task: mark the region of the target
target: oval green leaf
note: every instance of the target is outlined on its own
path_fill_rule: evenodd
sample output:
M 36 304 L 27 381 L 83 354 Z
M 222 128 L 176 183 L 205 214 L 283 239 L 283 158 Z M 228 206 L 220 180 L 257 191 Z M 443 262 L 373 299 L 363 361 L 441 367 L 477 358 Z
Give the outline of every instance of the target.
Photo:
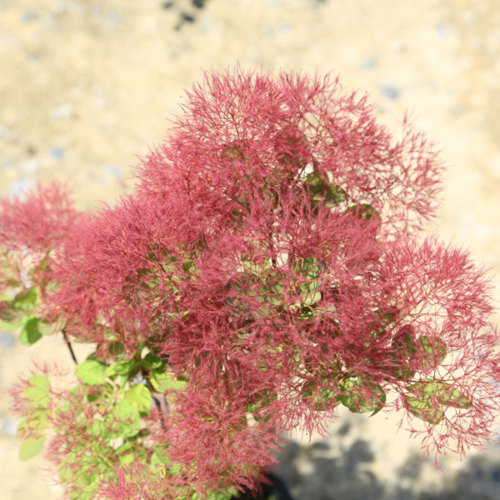
M 19 292 L 14 298 L 11 304 L 17 309 L 27 312 L 31 311 L 35 308 L 37 300 L 37 288 L 33 286 L 33 288 Z
M 384 407 L 386 400 L 386 395 L 384 391 L 380 386 L 370 382 L 363 382 L 359 379 L 348 379 L 339 384 L 339 388 L 343 391 L 343 394 L 337 396 L 337 400 L 349 409 L 352 413 L 368 413 L 373 412 L 374 415 Z
M 28 380 L 28 384 L 29 384 L 23 392 L 23 396 L 31 402 L 38 406 L 46 406 L 48 402 L 49 398 L 50 385 L 49 381 L 46 376 L 42 375 L 32 375 Z
M 121 425 L 120 434 L 126 437 L 131 437 L 135 435 L 139 432 L 141 423 L 138 408 L 129 401 L 125 399 L 123 399 L 113 408 L 112 415 Z
M 20 342 L 28 346 L 32 345 L 42 338 L 42 335 L 38 328 L 40 320 L 34 317 L 30 317 L 25 323 L 21 332 L 20 337 Z
M 153 375 L 154 385 L 156 389 L 160 392 L 164 392 L 167 390 L 183 390 L 187 383 L 185 380 L 180 380 L 175 377 L 171 372 L 165 372 L 161 371 L 153 370 Z
M 90 385 L 95 385 L 104 384 L 106 379 L 105 373 L 106 371 L 106 366 L 102 363 L 94 359 L 89 359 L 77 365 L 76 372 L 76 376 L 80 379 L 82 383 Z
M 125 394 L 124 399 L 133 405 L 141 412 L 149 412 L 151 408 L 152 402 L 152 397 L 151 393 L 148 388 L 143 384 L 137 384 L 130 388 Z
M 19 460 L 25 461 L 30 459 L 37 455 L 42 451 L 44 442 L 45 440 L 45 436 L 38 438 L 29 438 L 25 439 L 21 445 L 19 453 Z

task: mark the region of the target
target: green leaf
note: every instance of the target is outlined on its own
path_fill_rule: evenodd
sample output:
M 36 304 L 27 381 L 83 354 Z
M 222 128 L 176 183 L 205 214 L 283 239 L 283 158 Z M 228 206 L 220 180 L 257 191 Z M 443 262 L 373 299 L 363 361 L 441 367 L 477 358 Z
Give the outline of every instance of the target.
M 336 394 L 332 391 L 327 389 L 323 389 L 320 395 L 315 397 L 314 404 L 314 409 L 317 411 L 325 411 L 333 409 L 337 404 Z
M 451 384 L 440 380 L 429 379 L 421 380 L 405 388 L 413 395 L 406 395 L 405 400 L 408 406 L 408 410 L 413 414 L 419 418 L 433 424 L 439 423 L 444 416 L 445 407 L 452 407 L 464 409 L 470 408 L 472 402 L 462 392 Z
M 307 305 L 313 305 L 320 301 L 322 297 L 321 292 L 307 292 L 303 295 L 304 299 L 304 304 Z M 319 284 L 318 282 L 318 286 L 319 288 Z
M 22 315 L 11 321 L 8 321 L 4 316 L 4 312 L 3 310 L 0 314 L 0 331 L 7 332 L 12 332 L 18 330 L 22 325 L 22 323 L 23 315 Z M 1 308 L 1 302 L 0 304 L 0 310 Z
M 90 434 L 98 438 L 101 438 L 107 429 L 107 427 L 103 421 L 101 420 L 94 420 L 91 424 L 89 428 Z
M 299 316 L 299 319 L 309 320 L 314 319 L 315 316 L 314 309 L 307 305 L 302 305 L 301 310 L 301 312 Z
M 106 380 L 106 365 L 94 359 L 88 359 L 78 364 L 76 370 L 76 375 L 84 384 L 93 385 L 104 384 Z
M 12 302 L 13 306 L 17 309 L 25 312 L 29 312 L 33 311 L 36 305 L 38 292 L 37 287 L 33 287 L 33 288 L 19 292 L 14 298 Z
M 371 204 L 363 203 L 351 206 L 350 206 L 348 210 L 355 213 L 359 218 L 368 219 L 368 220 L 374 218 L 380 220 L 380 214 Z
M 207 500 L 231 500 L 234 496 L 238 494 L 238 491 L 234 488 L 230 488 L 226 491 L 214 491 L 216 490 L 206 492 L 206 497 L 203 497 Z M 197 496 L 190 498 L 190 500 L 201 500 L 201 498 Z M 271 495 L 267 500 L 277 500 L 275 496 Z
M 172 462 L 169 457 L 167 449 L 168 449 L 168 445 L 158 444 L 155 449 L 151 457 L 151 464 L 156 465 L 160 464 L 164 465 L 168 465 Z
M 47 416 L 47 408 L 37 407 L 29 409 L 29 414 L 22 419 L 18 426 L 18 431 L 21 435 L 40 436 L 42 435 L 44 430 L 49 426 L 49 422 Z
M 409 366 L 399 365 L 398 367 L 397 365 L 390 368 L 394 376 L 401 380 L 406 381 L 408 381 L 415 375 L 416 371 L 414 370 Z M 400 361 L 399 358 L 398 361 Z
M 139 364 L 135 359 L 127 360 L 122 360 L 118 361 L 109 366 L 105 370 L 105 376 L 110 377 L 117 374 L 122 375 L 128 374 Z
M 393 340 L 391 345 L 396 353 L 401 356 L 409 356 L 415 354 L 417 351 L 417 346 L 414 340 L 415 336 L 414 328 L 410 325 L 404 325 Z
M 181 379 L 177 379 L 173 373 L 156 370 L 152 370 L 153 377 L 152 382 L 156 389 L 160 392 L 164 392 L 167 390 L 182 390 L 186 386 L 187 382 Z
M 134 453 L 127 453 L 129 454 L 120 455 L 119 457 L 119 461 L 121 465 L 125 465 L 123 466 L 129 465 L 134 461 L 136 457 Z
M 148 368 L 151 369 L 155 369 L 160 368 L 163 364 L 164 363 L 162 359 L 157 356 L 153 355 L 152 353 L 148 353 L 141 362 Z
M 302 303 L 300 305 L 312 306 L 321 300 L 322 295 L 319 291 L 323 281 L 320 277 L 325 265 L 316 258 L 314 257 L 298 258 L 293 267 L 294 271 L 298 274 L 304 277 L 304 280 L 297 280 L 297 284 L 299 288 L 302 299 Z
M 432 403 L 431 399 L 427 398 L 421 399 L 409 396 L 405 396 L 405 400 L 408 406 L 408 410 L 414 415 L 419 418 L 432 424 L 438 424 L 442 420 L 444 416 L 444 412 L 443 408 L 437 405 Z
M 346 192 L 342 187 L 328 183 L 319 172 L 310 172 L 304 179 L 304 183 L 308 184 L 310 188 L 312 205 L 313 207 L 317 207 L 322 200 L 326 204 L 330 204 L 337 205 L 346 200 Z
M 42 451 L 44 442 L 45 440 L 45 436 L 38 438 L 28 438 L 24 440 L 20 447 L 19 456 L 20 460 L 25 461 L 31 459 Z
M 124 399 L 134 405 L 140 412 L 144 412 L 149 413 L 152 403 L 152 396 L 150 391 L 146 385 L 142 384 L 137 384 L 130 388 L 125 394 Z
M 32 375 L 28 380 L 29 385 L 23 392 L 23 396 L 27 399 L 34 404 L 38 406 L 47 406 L 49 399 L 50 383 L 46 376 L 42 375 Z
M 420 357 L 419 359 L 422 369 L 430 369 L 435 367 L 445 359 L 447 354 L 447 347 L 444 341 L 437 337 L 430 337 L 423 335 L 419 340 L 419 347 Z
M 233 145 L 226 146 L 225 153 L 229 158 L 238 160 L 245 159 L 245 157 L 241 151 L 237 146 Z
M 124 454 L 125 452 L 129 452 L 132 448 L 132 442 L 130 441 L 126 441 L 114 450 L 117 455 Z
M 26 312 L 15 307 L 12 301 L 2 301 L 0 304 L 0 319 L 3 324 L 16 326 L 14 327 L 17 328 L 26 314 Z
M 118 341 L 115 341 L 110 344 L 108 348 L 109 353 L 113 356 L 117 356 L 123 353 L 124 349 L 124 348 L 123 344 Z
M 64 328 L 65 324 L 64 319 L 60 318 L 52 322 L 48 322 L 43 320 L 40 320 L 37 326 L 39 331 L 42 336 L 51 334 L 59 332 Z
M 115 419 L 121 423 L 120 435 L 127 437 L 131 437 L 137 434 L 140 429 L 140 420 L 139 411 L 136 406 L 126 399 L 122 399 L 113 409 L 112 414 L 108 415 L 115 421 Z
M 415 383 L 405 388 L 421 399 L 427 399 L 443 405 L 466 409 L 470 408 L 471 402 L 459 389 L 444 381 L 431 379 L 427 379 Z
M 108 382 L 106 384 L 94 385 L 90 391 L 88 387 L 81 386 L 84 390 L 85 397 L 90 404 L 102 398 L 103 399 L 107 397 L 113 390 L 113 386 Z
M 386 309 L 377 309 L 375 312 L 377 316 L 382 327 L 385 327 L 394 322 L 397 318 L 400 312 L 396 307 L 389 307 Z
M 343 393 L 337 396 L 337 400 L 349 409 L 352 413 L 368 413 L 372 412 L 374 414 L 384 407 L 386 400 L 386 395 L 383 389 L 378 385 L 367 381 L 362 382 L 358 377 L 357 379 L 348 379 L 340 383 L 339 387 Z
M 20 342 L 28 346 L 32 345 L 42 338 L 42 335 L 38 328 L 40 320 L 34 317 L 30 317 L 25 323 L 21 332 L 20 337 Z
M 300 258 L 296 260 L 293 267 L 295 272 L 310 279 L 318 278 L 321 272 L 324 267 L 316 257 L 307 257 L 305 258 Z

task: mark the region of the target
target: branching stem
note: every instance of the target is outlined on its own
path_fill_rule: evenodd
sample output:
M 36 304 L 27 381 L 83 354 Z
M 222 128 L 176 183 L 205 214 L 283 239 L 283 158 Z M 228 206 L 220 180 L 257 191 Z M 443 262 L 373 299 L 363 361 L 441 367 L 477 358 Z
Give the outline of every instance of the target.
M 68 348 L 70 353 L 71 357 L 75 364 L 78 364 L 78 362 L 72 347 L 72 345 L 66 332 L 64 328 L 60 331 L 62 331 L 63 337 Z

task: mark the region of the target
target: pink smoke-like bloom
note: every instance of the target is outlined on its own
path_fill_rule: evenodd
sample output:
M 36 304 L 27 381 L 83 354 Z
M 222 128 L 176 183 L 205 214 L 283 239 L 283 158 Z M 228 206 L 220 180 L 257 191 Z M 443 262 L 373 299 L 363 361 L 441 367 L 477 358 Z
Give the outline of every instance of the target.
M 24 196 L 18 196 L 11 200 L 0 200 L 0 243 L 3 247 L 19 250 L 24 248 L 37 253 L 44 253 L 57 247 L 66 239 L 77 217 L 77 213 L 73 207 L 67 189 L 56 181 L 46 186 L 39 184 L 34 191 Z
M 65 209 L 53 210 L 44 227 L 29 232 L 32 210 L 17 213 L 16 204 L 3 204 L 3 241 L 15 240 L 16 227 L 26 228 L 18 240 L 34 248 L 50 247 L 59 237 L 65 240 L 51 267 L 57 288 L 46 299 L 46 314 L 64 318 L 68 335 L 97 343 L 102 360 L 110 359 L 108 346 L 118 340 L 129 354 L 150 345 L 167 361 L 172 372 L 188 381 L 187 389 L 176 396 L 166 429 L 157 425 L 161 415 L 150 415 L 157 441 L 170 443 L 172 460 L 181 465 L 186 482 L 198 490 L 251 484 L 279 447 L 279 432 L 301 425 L 308 431 L 322 430 L 340 402 L 357 412 L 380 407 L 402 409 L 410 427 L 417 416 L 424 423 L 422 445 L 425 452 L 465 451 L 492 436 L 498 405 L 498 332 L 487 320 L 492 312 L 489 283 L 483 271 L 475 267 L 466 252 L 417 236 L 435 212 L 441 165 L 431 145 L 404 120 L 402 137 L 397 141 L 377 121 L 365 97 L 343 91 L 338 81 L 288 74 L 249 73 L 239 70 L 206 74 L 204 83 L 193 88 L 166 141 L 142 161 L 137 190 L 119 203 L 79 222 L 77 232 L 64 226 Z M 140 489 L 121 468 L 117 485 L 108 487 L 134 497 Z

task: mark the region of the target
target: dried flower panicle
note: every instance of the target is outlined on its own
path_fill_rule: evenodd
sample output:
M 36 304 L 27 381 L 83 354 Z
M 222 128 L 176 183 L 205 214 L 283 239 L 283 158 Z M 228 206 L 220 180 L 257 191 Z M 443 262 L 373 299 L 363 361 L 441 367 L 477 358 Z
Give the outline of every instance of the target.
M 66 239 L 77 217 L 77 212 L 73 207 L 66 188 L 57 182 L 53 182 L 46 186 L 38 185 L 36 189 L 27 195 L 15 197 L 11 200 L 4 199 L 0 200 L 0 242 L 3 248 L 19 250 L 24 249 L 37 253 L 44 253 L 57 247 Z
M 417 235 L 435 212 L 441 165 L 431 145 L 404 120 L 402 138 L 396 141 L 377 121 L 366 97 L 344 92 L 338 81 L 285 73 L 276 75 L 238 70 L 206 74 L 203 84 L 194 86 L 166 141 L 143 160 L 137 189 L 114 206 L 78 219 L 70 228 L 61 223 L 54 234 L 62 234 L 57 250 L 51 253 L 51 286 L 43 296 L 43 318 L 61 322 L 68 338 L 97 344 L 95 353 L 77 371 L 80 381 L 66 408 L 53 410 L 52 424 L 65 431 L 52 441 L 51 456 L 59 465 L 69 459 L 63 436 L 90 432 L 90 420 L 107 421 L 107 406 L 133 419 L 140 418 L 140 428 L 126 440 L 133 467 L 120 450 L 110 426 L 100 429 L 110 462 L 106 467 L 94 465 L 93 495 L 100 491 L 104 498 L 191 498 L 191 492 L 230 499 L 230 488 L 252 487 L 262 468 L 273 462 L 281 431 L 301 426 L 308 431 L 321 430 L 340 403 L 354 412 L 376 413 L 383 408 L 402 410 L 412 429 L 423 433 L 422 445 L 426 452 L 465 451 L 491 437 L 498 408 L 498 332 L 487 320 L 492 311 L 488 280 L 463 251 Z M 0 235 L 9 235 L 15 204 L 3 203 L 0 220 L 8 222 Z M 75 409 L 92 416 L 75 429 Z M 24 242 L 42 242 L 38 233 L 25 232 Z M 19 213 L 20 225 L 30 222 L 31 212 Z

